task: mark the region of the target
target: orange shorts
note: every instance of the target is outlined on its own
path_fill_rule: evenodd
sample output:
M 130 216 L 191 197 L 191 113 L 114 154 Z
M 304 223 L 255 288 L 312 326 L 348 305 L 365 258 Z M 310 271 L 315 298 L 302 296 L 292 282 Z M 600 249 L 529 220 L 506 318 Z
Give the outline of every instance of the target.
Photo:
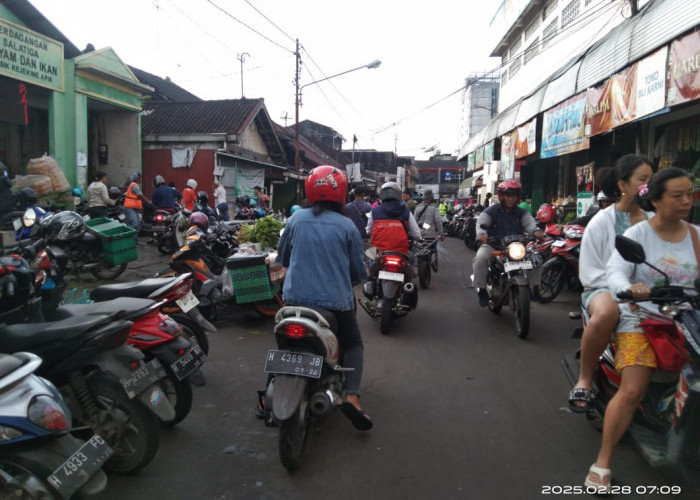
M 615 367 L 618 373 L 624 368 L 630 366 L 644 366 L 653 368 L 657 368 L 656 354 L 647 339 L 646 334 L 637 332 L 623 333 L 615 333 L 616 352 L 615 355 Z

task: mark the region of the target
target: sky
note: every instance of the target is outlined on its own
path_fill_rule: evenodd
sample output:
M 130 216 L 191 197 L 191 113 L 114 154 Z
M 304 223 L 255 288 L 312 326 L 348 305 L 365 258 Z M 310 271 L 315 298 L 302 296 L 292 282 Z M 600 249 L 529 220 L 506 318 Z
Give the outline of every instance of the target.
M 353 134 L 357 137 L 356 148 L 396 151 L 399 155 L 427 159 L 435 148 L 448 155 L 459 151 L 462 92 L 465 78 L 474 73 L 484 73 L 498 66 L 500 59 L 490 58 L 489 25 L 500 2 L 490 0 L 359 0 L 348 2 L 325 0 L 29 0 L 33 5 L 81 50 L 90 42 L 98 49 L 111 46 L 125 63 L 170 80 L 203 99 L 238 99 L 242 94 L 247 98 L 263 98 L 272 121 L 293 126 L 295 114 L 295 40 L 300 42 L 302 101 L 298 120 L 311 120 L 332 127 L 346 140 L 342 149 L 352 149 Z M 377 69 L 362 67 L 378 59 L 382 63 Z M 331 76 L 326 82 L 311 83 Z M 333 76 L 358 67 L 345 75 Z

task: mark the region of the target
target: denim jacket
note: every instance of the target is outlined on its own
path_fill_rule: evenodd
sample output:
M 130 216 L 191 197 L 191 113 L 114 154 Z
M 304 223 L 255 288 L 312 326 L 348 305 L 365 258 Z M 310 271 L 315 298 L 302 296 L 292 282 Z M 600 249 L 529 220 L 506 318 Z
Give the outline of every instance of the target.
M 362 242 L 359 232 L 350 219 L 336 212 L 326 210 L 315 216 L 310 208 L 297 211 L 287 222 L 287 225 L 279 241 L 277 262 L 288 268 L 284 282 L 283 295 L 286 304 L 323 308 L 336 311 L 349 311 L 355 308 L 353 291 L 352 287 L 364 277 Z

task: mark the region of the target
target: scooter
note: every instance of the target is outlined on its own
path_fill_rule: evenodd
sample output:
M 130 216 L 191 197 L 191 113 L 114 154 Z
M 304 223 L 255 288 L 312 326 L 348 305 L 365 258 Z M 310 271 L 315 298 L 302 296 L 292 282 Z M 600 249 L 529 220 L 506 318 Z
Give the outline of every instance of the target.
M 668 336 L 677 350 L 677 355 L 686 360 L 679 372 L 657 370 L 653 375 L 647 394 L 635 413 L 633 421 L 628 430 L 628 435 L 650 465 L 665 469 L 692 488 L 700 489 L 700 375 L 697 370 L 700 365 L 700 279 L 695 279 L 694 289 L 677 286 L 654 286 L 648 299 L 655 308 L 647 302 L 638 303 L 642 328 L 645 333 Z M 619 387 L 620 377 L 614 366 L 615 345 L 610 343 L 600 358 L 592 386 L 593 397 L 587 412 L 587 418 L 597 429 L 601 428 L 607 406 Z M 621 236 L 616 236 L 616 247 L 625 260 L 639 264 L 646 264 L 643 248 L 636 242 Z M 561 364 L 572 388 L 578 381 L 580 350 L 563 358 Z M 617 296 L 622 300 L 634 300 L 630 293 L 624 292 Z M 677 492 L 669 490 L 664 493 L 680 493 L 680 486 Z
M 112 454 L 111 447 L 96 433 L 85 443 L 70 435 L 71 414 L 57 389 L 48 381 L 33 374 L 42 362 L 38 356 L 25 352 L 18 352 L 13 355 L 0 354 L 0 498 L 25 499 L 67 499 L 76 494 L 83 498 L 96 497 L 106 488 L 107 478 L 101 467 Z
M 550 248 L 551 256 L 545 262 L 542 268 L 542 276 L 539 288 L 539 298 L 542 303 L 546 303 L 555 299 L 568 282 L 570 288 L 575 289 L 581 288 L 578 278 L 579 259 L 580 249 L 584 228 L 579 225 L 571 224 L 565 226 L 563 230 L 564 238 L 552 241 Z

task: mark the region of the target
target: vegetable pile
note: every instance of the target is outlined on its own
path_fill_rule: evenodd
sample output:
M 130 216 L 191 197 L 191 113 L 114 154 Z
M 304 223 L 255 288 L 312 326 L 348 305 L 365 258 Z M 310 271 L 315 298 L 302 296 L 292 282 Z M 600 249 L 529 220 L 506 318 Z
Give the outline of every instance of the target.
M 260 243 L 263 249 L 268 248 L 276 248 L 279 240 L 279 236 L 280 230 L 285 226 L 273 215 L 269 215 L 258 220 L 252 225 L 242 225 L 237 235 L 239 243 L 251 242 L 254 243 Z

